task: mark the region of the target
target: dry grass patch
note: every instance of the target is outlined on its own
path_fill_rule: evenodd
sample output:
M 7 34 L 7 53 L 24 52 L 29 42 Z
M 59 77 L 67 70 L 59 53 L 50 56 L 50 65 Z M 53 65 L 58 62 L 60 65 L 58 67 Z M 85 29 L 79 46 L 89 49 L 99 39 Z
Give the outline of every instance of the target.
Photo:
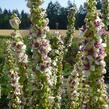
M 11 34 L 13 31 L 14 30 L 10 30 L 2 29 L 4 30 L 0 30 L 0 36 L 11 36 Z M 66 34 L 67 30 L 50 30 L 51 33 L 55 33 L 53 32 L 59 31 L 64 37 Z M 20 30 L 20 31 L 22 35 L 23 36 L 27 36 L 29 34 L 29 30 Z M 74 35 L 77 37 L 79 33 L 79 31 L 76 31 Z

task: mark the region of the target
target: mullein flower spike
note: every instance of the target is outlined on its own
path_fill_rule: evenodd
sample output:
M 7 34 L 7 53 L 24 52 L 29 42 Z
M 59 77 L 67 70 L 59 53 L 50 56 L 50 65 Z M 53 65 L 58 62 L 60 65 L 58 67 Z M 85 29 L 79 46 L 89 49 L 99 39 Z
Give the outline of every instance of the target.
M 49 27 L 47 26 L 49 22 L 50 21 L 46 18 L 46 14 L 45 12 L 41 7 L 42 2 L 43 4 L 43 0 L 28 0 L 27 6 L 30 8 L 31 15 L 30 18 L 32 23 L 32 27 L 30 36 L 32 41 L 32 48 L 33 54 L 32 59 L 33 57 L 33 63 L 32 67 L 34 74 L 33 74 L 35 78 L 33 84 L 34 89 L 33 92 L 33 102 L 32 107 L 38 109 L 50 109 L 50 101 L 52 97 L 51 96 L 51 92 L 50 88 L 53 84 L 52 75 L 51 58 L 47 55 L 49 54 L 51 50 L 51 46 L 49 40 L 47 38 L 47 32 L 49 31 Z

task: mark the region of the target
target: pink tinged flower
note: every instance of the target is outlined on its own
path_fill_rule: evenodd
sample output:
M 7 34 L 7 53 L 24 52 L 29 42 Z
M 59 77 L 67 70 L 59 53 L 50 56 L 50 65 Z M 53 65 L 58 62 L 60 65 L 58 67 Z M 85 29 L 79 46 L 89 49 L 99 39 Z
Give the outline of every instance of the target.
M 16 43 L 16 47 L 17 49 L 21 49 L 23 45 L 23 42 L 22 41 L 18 41 L 20 42 Z
M 101 37 L 100 36 L 98 40 L 97 41 L 97 42 L 102 43 L 103 41 Z
M 43 59 L 45 63 L 51 63 L 51 57 L 50 59 L 47 55 L 43 55 L 42 59 Z
M 100 26 L 100 21 L 95 21 L 94 23 L 96 27 Z
M 99 53 L 98 54 L 98 59 L 102 60 L 102 58 L 103 60 L 105 56 L 105 52 L 104 49 L 100 49 Z
M 42 46 L 40 46 L 39 50 L 37 51 L 43 55 L 47 55 L 48 53 L 46 49 L 47 48 L 45 48 Z
M 19 60 L 19 62 L 27 64 L 28 62 L 28 55 L 22 53 L 22 54 L 18 56 L 19 58 L 18 62 Z
M 89 64 L 84 64 L 84 70 L 90 70 L 90 64 L 88 63 Z
M 84 45 L 80 45 L 79 49 L 82 51 L 84 51 Z
M 99 61 L 97 59 L 95 62 L 96 65 L 99 65 Z
M 98 32 L 98 33 L 100 36 L 104 36 L 107 35 L 107 30 L 106 32 L 105 28 L 101 28 Z
M 37 36 L 41 36 L 42 32 L 39 28 L 36 33 L 37 33 Z
M 109 109 L 109 105 L 105 104 L 107 105 L 103 105 L 103 109 Z
M 15 47 L 16 46 L 16 42 L 13 42 L 12 45 L 12 47 Z
M 101 47 L 101 43 L 99 42 L 97 42 L 94 44 L 95 48 L 100 48 Z
M 101 20 L 98 15 L 97 18 L 96 18 L 94 23 L 96 27 L 100 26 L 101 24 Z
M 91 49 L 88 50 L 88 55 L 93 55 L 94 51 L 92 47 Z
M 84 57 L 82 58 L 83 64 L 84 71 L 85 70 L 89 70 L 90 68 L 90 64 L 88 59 Z
M 14 93 L 16 94 L 14 95 L 21 95 L 21 92 L 20 87 L 16 87 L 16 89 Z
M 94 55 L 95 58 L 99 58 L 97 57 L 99 56 L 97 52 L 95 52 Z
M 45 32 L 49 32 L 50 31 L 49 27 L 46 26 L 44 29 Z
M 38 46 L 39 48 L 39 43 L 37 41 L 33 43 L 33 47 L 37 48 Z
M 85 32 L 87 28 L 86 25 L 83 25 L 82 28 L 79 29 L 83 32 Z
M 41 65 L 40 63 L 40 68 L 42 71 L 46 71 L 46 69 L 50 66 L 49 63 L 42 63 Z
M 104 56 L 102 55 L 100 55 L 95 59 L 99 61 L 97 62 L 99 62 L 104 59 Z
M 42 46 L 46 46 L 45 47 L 49 46 L 49 42 L 46 40 L 42 40 L 41 44 L 42 42 Z
M 103 54 L 105 53 L 105 52 L 104 48 L 100 48 L 100 52 L 98 53 Z

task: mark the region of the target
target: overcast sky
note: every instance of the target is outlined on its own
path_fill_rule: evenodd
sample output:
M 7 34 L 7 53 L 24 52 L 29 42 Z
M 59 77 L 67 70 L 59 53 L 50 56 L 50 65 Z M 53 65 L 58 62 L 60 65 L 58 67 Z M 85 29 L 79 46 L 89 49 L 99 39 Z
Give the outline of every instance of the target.
M 24 10 L 26 12 L 28 12 L 29 11 L 27 7 L 26 8 L 26 4 L 25 0 L 0 0 L 0 6 L 2 9 L 6 9 L 4 8 L 12 10 L 14 9 L 18 9 L 19 11 Z M 43 6 L 45 9 L 50 1 L 56 2 L 57 1 L 63 6 L 67 6 L 67 4 L 68 0 L 45 0 L 45 4 L 44 2 Z M 72 2 L 76 1 L 75 2 L 78 7 L 86 1 L 87 0 L 71 0 Z

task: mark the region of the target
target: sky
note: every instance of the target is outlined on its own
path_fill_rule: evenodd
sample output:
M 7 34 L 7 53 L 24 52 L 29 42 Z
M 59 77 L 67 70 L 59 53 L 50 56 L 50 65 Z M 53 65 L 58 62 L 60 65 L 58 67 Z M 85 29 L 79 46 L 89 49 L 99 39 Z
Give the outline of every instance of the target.
M 25 12 L 29 12 L 29 9 L 27 8 L 25 0 L 0 0 L 0 6 L 2 9 L 6 9 L 4 8 L 12 10 L 15 9 L 17 9 L 21 12 L 23 9 Z M 68 0 L 45 0 L 45 1 L 43 5 L 43 6 L 45 9 L 50 1 L 54 2 L 58 1 L 62 6 L 67 6 L 67 4 Z M 72 2 L 75 1 L 75 2 L 77 6 L 78 7 L 86 1 L 87 0 L 71 0 Z

